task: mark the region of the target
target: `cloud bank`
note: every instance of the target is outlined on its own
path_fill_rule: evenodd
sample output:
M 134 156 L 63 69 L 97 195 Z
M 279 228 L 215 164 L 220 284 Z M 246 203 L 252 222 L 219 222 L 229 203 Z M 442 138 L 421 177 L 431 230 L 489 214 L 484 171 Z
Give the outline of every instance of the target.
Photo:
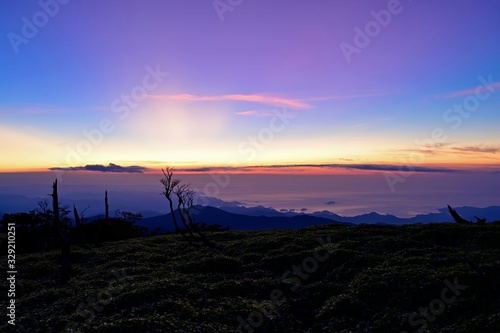
M 412 165 L 408 166 L 404 165 L 382 164 L 291 164 L 289 165 L 248 166 L 240 167 L 212 167 L 190 168 L 180 168 L 175 170 L 182 172 L 247 172 L 255 170 L 271 169 L 280 170 L 278 169 L 307 168 L 338 169 L 347 169 L 371 171 L 386 171 L 409 172 L 436 173 L 453 173 L 460 172 L 460 170 L 447 168 L 429 167 Z
M 69 167 L 53 167 L 48 169 L 54 171 L 58 170 L 67 171 L 85 171 L 104 172 L 127 173 L 142 173 L 148 169 L 146 167 L 138 166 L 121 166 L 116 164 L 110 163 L 108 166 L 97 164 L 81 166 Z

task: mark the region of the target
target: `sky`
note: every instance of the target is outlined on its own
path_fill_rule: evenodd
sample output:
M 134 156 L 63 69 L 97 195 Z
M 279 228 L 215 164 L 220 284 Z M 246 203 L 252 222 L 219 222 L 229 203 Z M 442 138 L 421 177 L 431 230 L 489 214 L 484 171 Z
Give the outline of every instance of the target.
M 500 157 L 500 42 L 499 1 L 419 0 L 353 2 L 349 1 L 263 0 L 101 1 L 41 0 L 37 1 L 3 1 L 0 10 L 0 173 L 42 172 L 69 173 L 110 166 L 107 171 L 156 173 L 167 164 L 187 173 L 239 172 L 255 174 L 366 175 L 378 174 L 392 192 L 414 172 L 422 176 L 480 174 L 480 178 L 499 183 Z

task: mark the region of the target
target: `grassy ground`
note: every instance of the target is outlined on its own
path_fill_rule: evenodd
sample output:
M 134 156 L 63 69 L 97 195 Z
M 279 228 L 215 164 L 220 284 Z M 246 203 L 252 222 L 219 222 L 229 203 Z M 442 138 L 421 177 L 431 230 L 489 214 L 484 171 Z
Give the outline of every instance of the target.
M 429 332 L 500 332 L 500 225 L 468 226 L 453 224 L 432 224 L 394 227 L 369 225 L 353 227 L 335 225 L 309 228 L 296 231 L 280 230 L 253 232 L 223 232 L 210 234 L 210 239 L 220 246 L 221 250 L 188 246 L 179 236 L 167 235 L 110 243 L 91 250 L 73 249 L 73 277 L 64 287 L 58 284 L 58 251 L 17 256 L 16 327 L 8 325 L 4 316 L 0 331 L 37 332 L 61 332 L 67 327 L 76 332 L 227 332 L 308 332 L 412 332 L 422 328 Z

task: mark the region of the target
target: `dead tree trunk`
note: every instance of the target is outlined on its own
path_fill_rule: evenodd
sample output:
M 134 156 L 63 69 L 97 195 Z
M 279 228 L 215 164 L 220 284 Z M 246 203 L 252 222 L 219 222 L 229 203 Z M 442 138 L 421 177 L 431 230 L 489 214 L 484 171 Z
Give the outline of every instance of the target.
M 53 190 L 51 195 L 53 200 L 53 210 L 55 235 L 59 246 L 61 250 L 61 284 L 66 283 L 70 279 L 71 275 L 71 249 L 69 240 L 66 234 L 65 236 L 62 224 L 60 220 L 59 209 L 58 191 L 57 184 L 57 178 L 52 185 Z
M 105 216 L 106 226 L 108 226 L 109 222 L 109 209 L 108 198 L 108 194 L 106 190 L 105 193 Z
M 83 226 L 82 222 L 77 210 L 76 206 L 74 206 L 74 214 L 76 230 L 76 234 L 75 236 L 77 244 L 81 247 L 85 249 L 89 249 L 87 245 L 86 244 L 84 235 Z M 83 217 L 83 212 L 82 215 Z
M 451 215 L 455 221 L 456 223 L 461 224 L 471 224 L 473 223 L 464 219 L 449 205 L 448 204 L 448 208 Z

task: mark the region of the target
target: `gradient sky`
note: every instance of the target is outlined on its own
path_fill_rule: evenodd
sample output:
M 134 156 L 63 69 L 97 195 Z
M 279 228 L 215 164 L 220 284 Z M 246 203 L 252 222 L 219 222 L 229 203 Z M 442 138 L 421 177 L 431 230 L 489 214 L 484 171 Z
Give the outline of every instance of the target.
M 500 151 L 500 19 L 500 1 L 369 1 L 243 0 L 240 5 L 216 9 L 212 0 L 144 1 L 70 1 L 55 8 L 51 5 L 52 16 L 40 14 L 41 8 L 37 1 L 2 1 L 0 13 L 0 152 L 0 171 L 46 170 L 50 168 L 114 163 L 125 166 L 137 165 L 157 169 L 167 164 L 178 167 L 255 166 L 306 164 L 375 164 L 498 170 Z M 154 69 L 166 73 L 157 82 L 149 75 Z M 383 25 L 370 23 L 375 20 L 373 12 L 386 20 Z M 356 34 L 369 29 L 369 42 Z M 140 94 L 127 105 L 125 99 L 133 92 Z M 35 32 L 28 26 L 35 21 L 39 26 Z M 356 51 L 346 56 L 346 44 Z M 93 133 L 93 144 L 84 133 Z M 284 121 L 275 114 L 287 115 Z M 148 87 L 145 95 L 141 88 Z

